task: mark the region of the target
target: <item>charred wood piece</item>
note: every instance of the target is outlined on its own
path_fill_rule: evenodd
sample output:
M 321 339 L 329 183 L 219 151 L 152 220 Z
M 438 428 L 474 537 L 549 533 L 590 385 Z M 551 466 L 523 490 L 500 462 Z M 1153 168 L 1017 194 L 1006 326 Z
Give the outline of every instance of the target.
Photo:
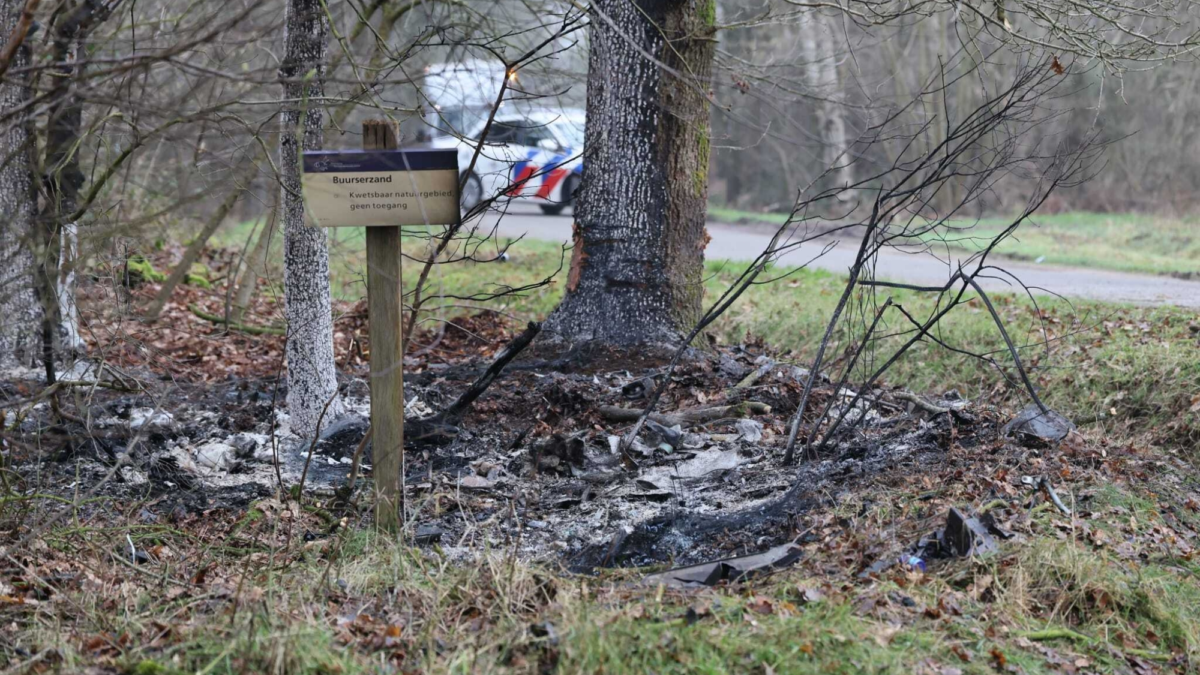
M 684 427 L 720 419 L 745 417 L 750 414 L 767 414 L 771 412 L 771 406 L 753 400 L 733 405 L 686 409 L 672 413 L 652 413 L 646 418 L 666 427 L 679 425 Z M 617 406 L 601 406 L 597 410 L 603 418 L 616 422 L 636 422 L 644 411 L 637 409 L 624 408 Z

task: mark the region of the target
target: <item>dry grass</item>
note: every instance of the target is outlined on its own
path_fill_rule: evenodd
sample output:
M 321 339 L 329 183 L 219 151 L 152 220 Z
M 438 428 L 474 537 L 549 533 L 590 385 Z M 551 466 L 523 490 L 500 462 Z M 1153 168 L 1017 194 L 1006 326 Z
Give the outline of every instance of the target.
M 480 551 L 473 560 L 452 560 L 436 548 L 414 549 L 377 537 L 365 527 L 339 523 L 333 536 L 307 542 L 304 533 L 328 529 L 328 516 L 315 508 L 265 499 L 245 514 L 219 511 L 173 525 L 131 525 L 120 516 L 53 529 L 28 551 L 12 551 L 3 606 L 5 633 L 1 662 L 11 669 L 38 656 L 34 669 L 98 673 L 526 673 L 862 672 L 991 673 L 1000 661 L 1029 673 L 1069 672 L 1064 665 L 1087 663 L 1092 672 L 1118 672 L 1133 665 L 1154 671 L 1187 671 L 1200 655 L 1200 583 L 1189 553 L 1166 535 L 1200 527 L 1200 518 L 1179 501 L 1194 490 L 1079 485 L 1074 489 L 1091 514 L 1071 519 L 1044 508 L 1034 509 L 1027 522 L 1029 533 L 990 558 L 934 563 L 926 574 L 894 571 L 866 580 L 838 560 L 862 544 L 842 531 L 908 531 L 930 492 L 921 485 L 883 495 L 870 486 L 843 496 L 836 510 L 811 515 L 823 534 L 796 569 L 745 585 L 688 593 L 636 586 L 637 570 L 584 578 L 521 562 L 510 550 Z M 125 560 L 128 539 L 151 554 L 151 561 L 137 566 Z

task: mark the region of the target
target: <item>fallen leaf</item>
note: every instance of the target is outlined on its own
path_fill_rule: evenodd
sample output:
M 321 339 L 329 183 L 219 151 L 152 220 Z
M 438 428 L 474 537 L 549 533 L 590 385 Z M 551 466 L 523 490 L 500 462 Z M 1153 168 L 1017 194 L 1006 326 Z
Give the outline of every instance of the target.
M 752 602 L 747 605 L 748 608 L 757 613 L 767 615 L 774 614 L 774 604 L 768 599 L 761 596 L 756 596 Z
M 972 655 L 962 645 L 951 645 L 951 650 L 959 659 L 965 663 L 970 663 L 972 660 Z
M 809 587 L 801 587 L 799 596 L 801 601 L 805 604 L 809 604 L 821 602 L 826 598 L 824 594 L 820 589 Z

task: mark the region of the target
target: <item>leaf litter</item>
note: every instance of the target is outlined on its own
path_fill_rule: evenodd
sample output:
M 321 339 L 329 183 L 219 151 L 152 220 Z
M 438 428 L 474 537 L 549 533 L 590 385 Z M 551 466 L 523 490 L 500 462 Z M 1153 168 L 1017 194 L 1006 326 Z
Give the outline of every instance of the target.
M 699 567 L 704 583 L 735 589 L 746 583 L 769 585 L 791 567 L 810 579 L 781 603 L 776 595 L 757 595 L 745 605 L 750 615 L 773 616 L 827 603 L 846 603 L 882 627 L 875 640 L 890 644 L 898 625 L 963 623 L 1003 598 L 1022 550 L 1042 540 L 1110 554 L 1134 567 L 1156 558 L 1191 565 L 1200 520 L 1197 494 L 1186 463 L 1142 446 L 1099 438 L 1021 445 L 1024 439 L 1003 433 L 1013 414 L 950 396 L 939 403 L 949 412 L 934 415 L 884 387 L 874 391 L 858 425 L 820 458 L 790 468 L 780 466 L 789 415 L 796 409 L 805 373 L 757 344 L 701 352 L 674 373 L 658 410 L 664 414 L 727 405 L 736 413 L 644 438 L 634 471 L 625 469 L 610 440 L 630 426 L 598 414 L 603 405 L 635 409 L 663 376 L 662 361 L 600 350 L 561 364 L 539 353 L 524 355 L 478 400 L 448 443 L 409 447 L 406 463 L 407 513 L 419 543 L 446 560 L 468 565 L 489 550 L 502 550 L 526 562 L 586 570 L 609 566 Z M 167 380 L 150 359 L 127 359 L 119 372 L 140 383 L 140 392 L 95 389 L 82 421 L 52 420 L 50 409 L 34 407 L 7 446 L 9 465 L 27 493 L 59 495 L 60 501 L 31 499 L 32 514 L 43 519 L 125 463 L 73 516 L 90 529 L 78 542 L 51 529 L 17 552 L 1 588 L 4 610 L 14 619 L 36 613 L 43 603 L 86 589 L 112 610 L 147 580 L 129 570 L 172 570 L 164 599 L 200 598 L 201 608 L 244 603 L 262 595 L 235 568 L 278 565 L 312 551 L 327 557 L 346 530 L 370 526 L 360 493 L 339 492 L 353 451 L 367 431 L 365 360 L 347 359 L 342 387 L 351 415 L 327 428 L 317 443 L 293 435 L 277 405 L 284 385 L 258 364 L 224 377 L 197 376 L 191 365 Z M 435 350 L 410 358 L 406 408 L 417 417 L 445 406 L 469 383 L 478 363 L 501 349 L 508 325 L 498 316 L 485 313 L 438 337 Z M 410 622 L 379 599 L 354 598 L 345 588 L 323 608 L 339 642 L 404 663 L 414 658 Z M 953 508 L 995 538 L 997 549 L 975 561 L 932 555 L 919 544 L 944 528 Z M 1120 655 L 1131 673 L 1186 668 L 1191 649 L 1142 632 L 1099 651 Z M 1062 672 L 1082 672 L 1094 665 L 1073 640 L 1047 641 L 1004 620 L 1000 634 Z M 81 649 L 103 660 L 139 644 L 144 649 L 180 641 L 186 629 L 163 625 L 142 632 L 79 636 Z M 1004 648 L 978 652 L 956 642 L 959 665 L 984 662 L 1001 670 L 1014 667 Z M 1111 500 L 1113 484 L 1134 486 L 1154 499 L 1144 507 Z M 1089 611 L 1112 614 L 1121 602 L 1101 589 L 1090 590 Z M 239 352 L 280 344 L 273 336 L 221 336 L 251 343 L 234 347 Z M 1062 621 L 1054 598 L 1034 598 L 1034 614 Z M 737 558 L 746 556 L 769 557 L 752 583 Z M 80 551 L 108 551 L 108 567 L 80 564 Z M 303 503 L 278 490 L 297 481 L 308 465 Z M 1070 514 L 1062 513 L 1042 485 L 1051 484 L 1069 502 Z M 953 672 L 957 666 L 929 661 L 915 666 L 917 672 Z M 143 528 L 129 551 L 114 531 Z M 18 396 L 36 392 L 33 377 L 15 384 Z M 645 577 L 671 586 L 682 571 Z M 709 609 L 688 607 L 690 622 L 705 621 Z M 818 404 L 841 393 L 818 384 Z M 749 374 L 762 370 L 752 387 L 737 387 Z M 215 546 L 227 557 L 205 559 Z M 742 404 L 761 403 L 758 415 Z

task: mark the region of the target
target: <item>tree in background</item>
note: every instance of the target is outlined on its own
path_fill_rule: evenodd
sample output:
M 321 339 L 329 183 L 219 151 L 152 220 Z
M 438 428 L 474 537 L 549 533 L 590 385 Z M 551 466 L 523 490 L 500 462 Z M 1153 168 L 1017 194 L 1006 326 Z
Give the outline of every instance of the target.
M 566 341 L 597 339 L 613 344 L 677 343 L 701 314 L 702 280 L 710 146 L 709 89 L 715 46 L 716 14 L 714 0 L 600 0 L 592 4 L 584 175 L 576 216 L 573 254 L 564 298 L 547 322 L 546 329 Z
M 288 326 L 287 348 L 288 386 L 287 400 L 293 430 L 301 435 L 313 433 L 324 410 L 327 420 L 339 416 L 342 407 L 338 399 L 334 355 L 327 236 L 324 229 L 306 226 L 304 205 L 300 191 L 301 151 L 321 148 L 323 139 L 323 124 L 320 106 L 323 95 L 328 27 L 321 0 L 289 0 L 286 9 L 286 53 L 279 72 L 284 84 L 285 105 L 281 114 L 280 175 L 284 236 L 285 314 Z
M 0 116 L 9 120 L 0 131 L 0 367 L 34 366 L 40 352 L 41 338 L 39 329 L 41 312 L 38 302 L 34 271 L 35 261 L 31 241 L 36 200 L 32 167 L 32 136 L 28 119 L 21 110 L 30 100 L 31 92 L 27 74 L 11 75 L 0 84 Z M 16 30 L 21 24 L 23 2 L 19 0 L 0 0 L 0 36 L 25 36 Z M 0 63 L 2 70 L 22 72 L 29 67 L 30 51 L 22 39 L 11 52 L 6 51 L 7 61 Z
M 840 188 L 855 184 L 853 156 L 849 152 L 852 141 L 847 134 L 844 105 L 839 99 L 842 88 L 838 71 L 839 49 L 829 21 L 824 14 L 814 10 L 800 14 L 798 41 L 804 54 L 806 81 L 816 99 L 816 132 L 824 144 L 821 165 L 825 167 L 836 167 L 835 176 Z M 853 193 L 845 190 L 838 195 L 843 200 L 849 199 Z
M 1087 184 L 1053 199 L 1059 209 L 1106 211 L 1191 211 L 1200 173 L 1192 160 L 1200 149 L 1196 123 L 1200 79 L 1191 54 L 1198 38 L 1191 23 L 1197 7 L 1194 0 L 1098 5 L 1079 12 L 1080 4 L 1061 0 L 1024 0 L 1013 3 L 935 1 L 916 4 L 893 2 L 802 3 L 789 0 L 719 0 L 722 53 L 715 76 L 713 201 L 732 208 L 788 213 L 795 202 L 797 190 L 822 176 L 821 183 L 850 184 L 890 165 L 891 155 L 882 146 L 872 149 L 857 140 L 891 109 L 913 98 L 944 58 L 962 44 L 969 44 L 976 60 L 986 64 L 970 82 L 952 83 L 945 97 L 926 100 L 908 114 L 915 125 L 979 104 L 985 97 L 985 80 L 1003 76 L 1016 65 L 1011 57 L 1037 49 L 1058 60 L 1072 86 L 1053 102 L 1065 115 L 1035 133 L 1079 140 L 1098 128 L 1108 140 L 1136 134 L 1137 141 L 1112 146 L 1106 156 L 1107 169 Z M 1023 197 L 1016 181 L 1005 181 L 969 215 L 1007 215 Z M 932 205 L 942 208 L 955 203 L 967 187 L 956 179 Z M 852 181 L 836 172 L 822 178 L 832 155 L 853 161 L 837 163 L 854 174 Z M 935 146 L 945 129 L 934 126 L 916 142 Z

